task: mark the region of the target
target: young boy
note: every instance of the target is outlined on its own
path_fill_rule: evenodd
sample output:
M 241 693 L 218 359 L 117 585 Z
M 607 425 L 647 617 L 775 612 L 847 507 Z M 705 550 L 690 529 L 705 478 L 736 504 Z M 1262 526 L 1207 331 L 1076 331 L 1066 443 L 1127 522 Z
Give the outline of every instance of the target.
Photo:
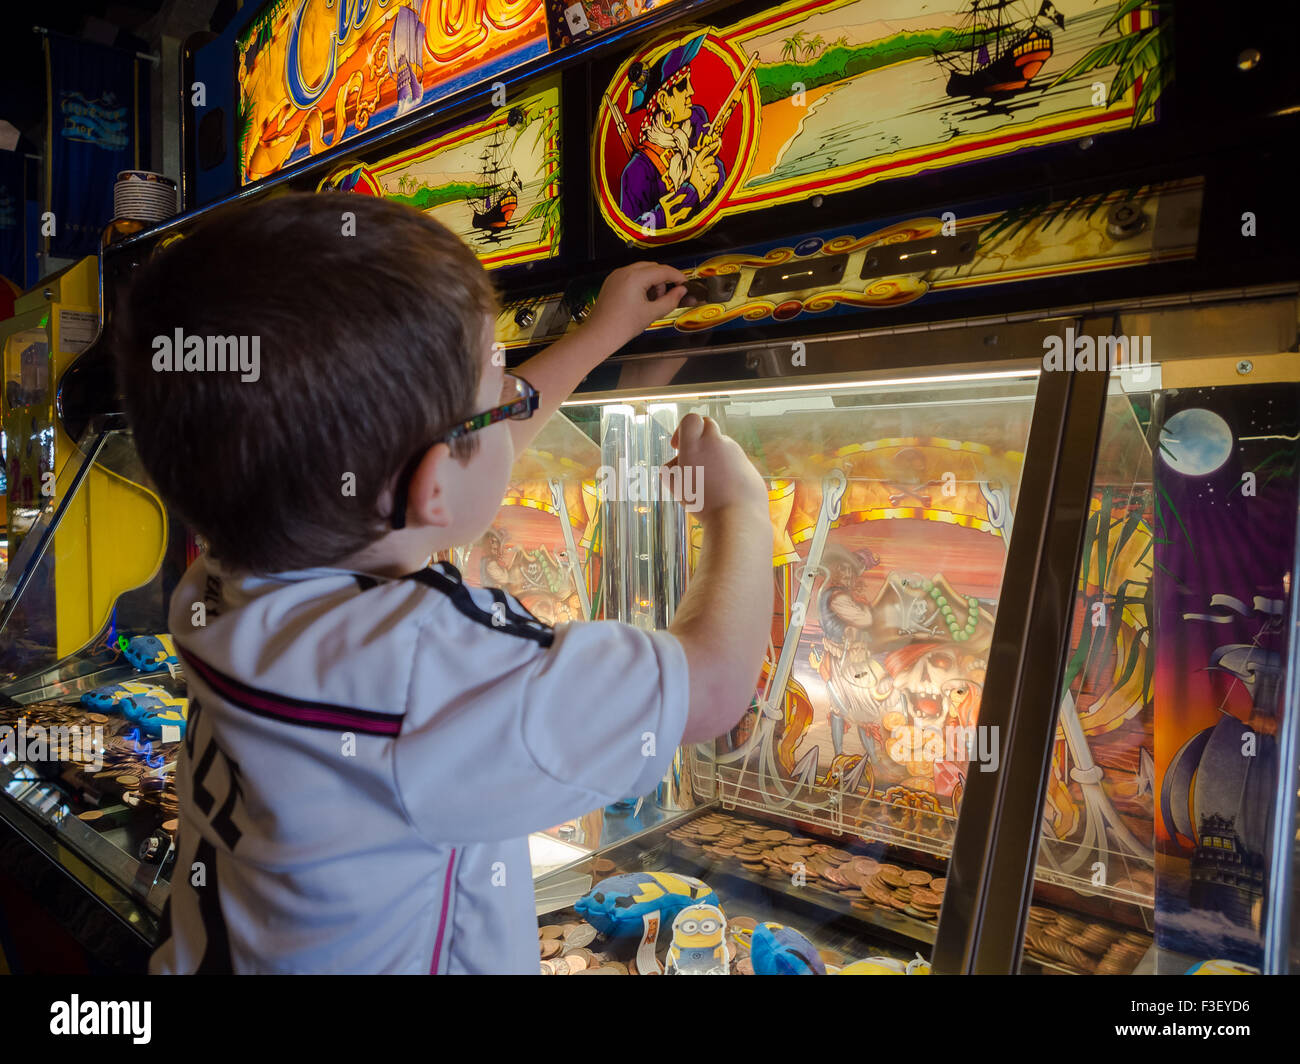
M 140 267 L 115 325 L 119 378 L 141 458 L 168 502 L 210 545 L 175 588 L 168 618 L 189 681 L 190 720 L 177 774 L 181 808 L 177 866 L 152 971 L 537 973 L 536 923 L 526 835 L 657 784 L 679 744 L 709 740 L 733 727 L 752 696 L 772 617 L 771 537 L 764 484 L 750 463 L 711 420 L 688 414 L 674 438 L 678 461 L 700 477 L 705 540 L 699 565 L 668 632 L 645 632 L 613 621 L 544 626 L 503 591 L 468 587 L 449 564 L 428 565 L 433 552 L 478 539 L 496 515 L 514 459 L 587 372 L 682 300 L 684 275 L 666 266 L 640 262 L 610 274 L 587 324 L 508 374 L 491 356 L 495 301 L 489 280 L 468 248 L 428 216 L 378 198 L 303 194 L 229 208 Z

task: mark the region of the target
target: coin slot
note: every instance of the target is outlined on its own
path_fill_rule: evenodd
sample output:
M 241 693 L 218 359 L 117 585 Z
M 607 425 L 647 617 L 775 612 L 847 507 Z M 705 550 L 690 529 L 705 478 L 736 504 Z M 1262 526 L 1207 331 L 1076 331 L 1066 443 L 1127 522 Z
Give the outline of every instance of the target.
M 763 296 L 802 291 L 841 282 L 845 272 L 846 258 L 842 255 L 827 255 L 815 258 L 789 262 L 762 268 L 756 271 L 749 287 L 749 296 Z
M 867 250 L 859 275 L 864 280 L 878 277 L 919 273 L 941 268 L 964 265 L 973 261 L 977 245 L 977 236 L 973 233 L 878 245 Z

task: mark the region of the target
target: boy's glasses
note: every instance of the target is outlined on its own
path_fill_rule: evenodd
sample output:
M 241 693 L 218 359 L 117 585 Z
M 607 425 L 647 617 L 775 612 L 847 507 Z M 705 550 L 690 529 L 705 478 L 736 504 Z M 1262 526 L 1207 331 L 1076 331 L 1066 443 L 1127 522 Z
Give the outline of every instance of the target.
M 436 442 L 448 442 L 506 419 L 527 420 L 537 410 L 541 394 L 526 380 L 510 373 L 504 373 L 499 405 L 459 423 Z
M 390 523 L 394 530 L 405 528 L 410 482 L 416 469 L 429 447 L 441 442 L 450 442 L 507 419 L 526 420 L 539 408 L 540 394 L 526 379 L 507 372 L 503 374 L 502 389 L 498 405 L 464 420 L 417 451 L 406 464 L 395 483 Z

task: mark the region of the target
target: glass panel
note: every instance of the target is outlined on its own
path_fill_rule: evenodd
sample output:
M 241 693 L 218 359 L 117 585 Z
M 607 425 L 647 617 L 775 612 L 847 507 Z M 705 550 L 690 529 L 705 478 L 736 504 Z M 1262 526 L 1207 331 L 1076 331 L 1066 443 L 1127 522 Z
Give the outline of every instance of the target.
M 1261 971 L 1273 934 L 1287 935 L 1285 924 L 1269 919 L 1269 898 L 1283 889 L 1294 848 L 1294 806 L 1282 802 L 1295 783 L 1294 753 L 1281 745 L 1296 723 L 1285 721 L 1283 691 L 1296 662 L 1292 589 L 1296 560 L 1300 386 L 1285 382 L 1235 386 L 1162 388 L 1158 365 L 1143 385 L 1129 375 L 1112 379 L 1080 567 L 1072 637 L 1046 794 L 1034 900 L 1024 944 L 1022 970 L 1105 974 Z M 1276 943 L 1283 967 L 1289 947 Z
M 733 928 L 730 964 L 747 971 L 754 923 L 777 922 L 807 938 L 832 967 L 871 957 L 896 970 L 929 956 L 945 885 L 944 871 L 968 773 L 996 759 L 997 740 L 979 729 L 979 705 L 1036 390 L 1035 372 L 1007 372 L 923 381 L 871 383 L 848 377 L 807 385 L 621 398 L 604 406 L 602 424 L 622 423 L 632 461 L 607 473 L 605 502 L 645 516 L 628 529 L 630 621 L 648 626 L 665 624 L 698 555 L 702 529 L 682 506 L 645 497 L 640 476 L 672 455 L 666 444 L 681 417 L 691 410 L 714 417 L 745 449 L 768 483 L 775 595 L 771 642 L 751 710 L 728 737 L 687 751 L 683 761 L 697 812 L 568 868 L 593 880 L 624 873 L 695 877 L 708 885 Z M 539 879 L 539 910 L 561 926 L 580 923 L 579 913 L 565 908 L 584 887 L 580 878 L 550 892 L 559 875 Z M 605 960 L 629 965 L 640 942 L 600 939 Z M 636 562 L 654 559 L 654 580 L 647 589 Z M 659 936 L 659 964 L 672 934 L 666 927 Z M 758 965 L 787 963 L 769 951 Z
M 170 869 L 177 805 L 172 776 L 186 717 L 185 693 L 166 634 L 166 597 L 197 549 L 191 539 L 171 522 L 141 466 L 129 432 L 113 431 L 88 436 L 62 466 L 52 497 L 39 509 L 0 589 L 0 787 L 35 820 L 12 816 L 0 801 L 0 814 L 45 846 L 63 842 L 154 913 L 160 910 Z

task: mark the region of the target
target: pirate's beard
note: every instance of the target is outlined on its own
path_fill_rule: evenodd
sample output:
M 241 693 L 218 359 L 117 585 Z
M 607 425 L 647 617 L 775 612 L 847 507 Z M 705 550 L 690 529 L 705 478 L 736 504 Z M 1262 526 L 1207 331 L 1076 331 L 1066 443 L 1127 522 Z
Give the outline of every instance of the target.
M 695 153 L 690 147 L 690 125 L 689 121 L 681 125 L 670 123 L 662 112 L 658 112 L 646 131 L 646 140 L 657 147 L 669 149 L 667 177 L 672 191 L 680 187 L 688 180 L 693 165 Z

